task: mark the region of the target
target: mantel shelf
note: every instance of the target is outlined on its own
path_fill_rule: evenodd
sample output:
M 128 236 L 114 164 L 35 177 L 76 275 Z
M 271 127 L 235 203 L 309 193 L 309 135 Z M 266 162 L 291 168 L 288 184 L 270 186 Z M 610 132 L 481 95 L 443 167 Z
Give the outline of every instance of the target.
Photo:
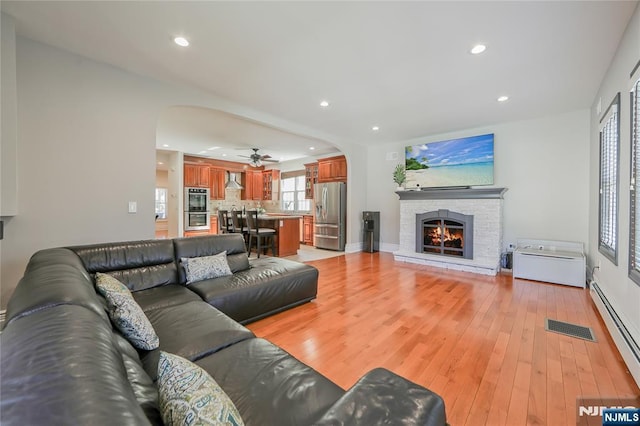
M 503 194 L 509 189 L 505 188 L 495 188 L 464 188 L 442 189 L 432 189 L 412 190 L 396 191 L 401 201 L 402 200 L 423 200 L 446 199 L 503 199 Z

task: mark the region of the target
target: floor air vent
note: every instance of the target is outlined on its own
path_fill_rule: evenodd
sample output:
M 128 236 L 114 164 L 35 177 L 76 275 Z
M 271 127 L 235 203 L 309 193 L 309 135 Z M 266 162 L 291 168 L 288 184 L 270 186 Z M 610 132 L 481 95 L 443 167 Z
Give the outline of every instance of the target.
M 545 322 L 545 326 L 546 330 L 582 339 L 594 342 L 596 341 L 595 337 L 591 328 L 546 318 Z

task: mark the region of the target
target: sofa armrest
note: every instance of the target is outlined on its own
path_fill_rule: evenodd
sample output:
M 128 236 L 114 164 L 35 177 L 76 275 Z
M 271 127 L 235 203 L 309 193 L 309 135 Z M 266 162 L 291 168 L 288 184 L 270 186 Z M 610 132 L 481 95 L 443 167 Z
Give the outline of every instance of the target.
M 419 385 L 413 383 L 385 369 L 379 368 L 371 371 L 364 376 L 335 403 L 314 425 L 380 425 L 384 424 L 444 426 L 446 422 L 444 401 L 439 395 Z

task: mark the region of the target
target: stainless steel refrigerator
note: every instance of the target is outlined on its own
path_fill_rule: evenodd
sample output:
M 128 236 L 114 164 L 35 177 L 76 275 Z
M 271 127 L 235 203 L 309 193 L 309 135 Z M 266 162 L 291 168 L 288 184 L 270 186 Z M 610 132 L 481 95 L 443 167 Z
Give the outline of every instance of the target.
M 315 215 L 314 222 L 314 228 L 315 246 L 319 248 L 344 251 L 346 238 L 346 184 L 341 182 L 336 182 L 332 183 L 319 183 L 314 186 Z

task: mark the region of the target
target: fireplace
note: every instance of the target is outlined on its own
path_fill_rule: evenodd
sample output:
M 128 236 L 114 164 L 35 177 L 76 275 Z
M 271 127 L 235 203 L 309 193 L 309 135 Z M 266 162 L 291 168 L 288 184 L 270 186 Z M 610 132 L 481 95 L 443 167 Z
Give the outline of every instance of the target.
M 500 268 L 500 260 L 502 248 L 503 198 L 506 188 L 483 187 L 466 189 L 425 189 L 418 191 L 397 191 L 400 201 L 399 243 L 398 250 L 394 252 L 394 258 L 398 261 L 488 275 L 496 275 Z M 426 242 L 427 250 L 425 252 L 425 224 L 423 220 L 427 222 L 427 232 L 436 233 L 435 238 L 429 237 Z M 459 232 L 463 225 L 464 230 L 460 239 Z M 438 239 L 437 232 L 444 236 Z
M 443 209 L 439 210 L 416 214 L 416 253 L 422 253 L 457 257 L 465 259 L 473 259 L 473 215 L 467 215 Z

